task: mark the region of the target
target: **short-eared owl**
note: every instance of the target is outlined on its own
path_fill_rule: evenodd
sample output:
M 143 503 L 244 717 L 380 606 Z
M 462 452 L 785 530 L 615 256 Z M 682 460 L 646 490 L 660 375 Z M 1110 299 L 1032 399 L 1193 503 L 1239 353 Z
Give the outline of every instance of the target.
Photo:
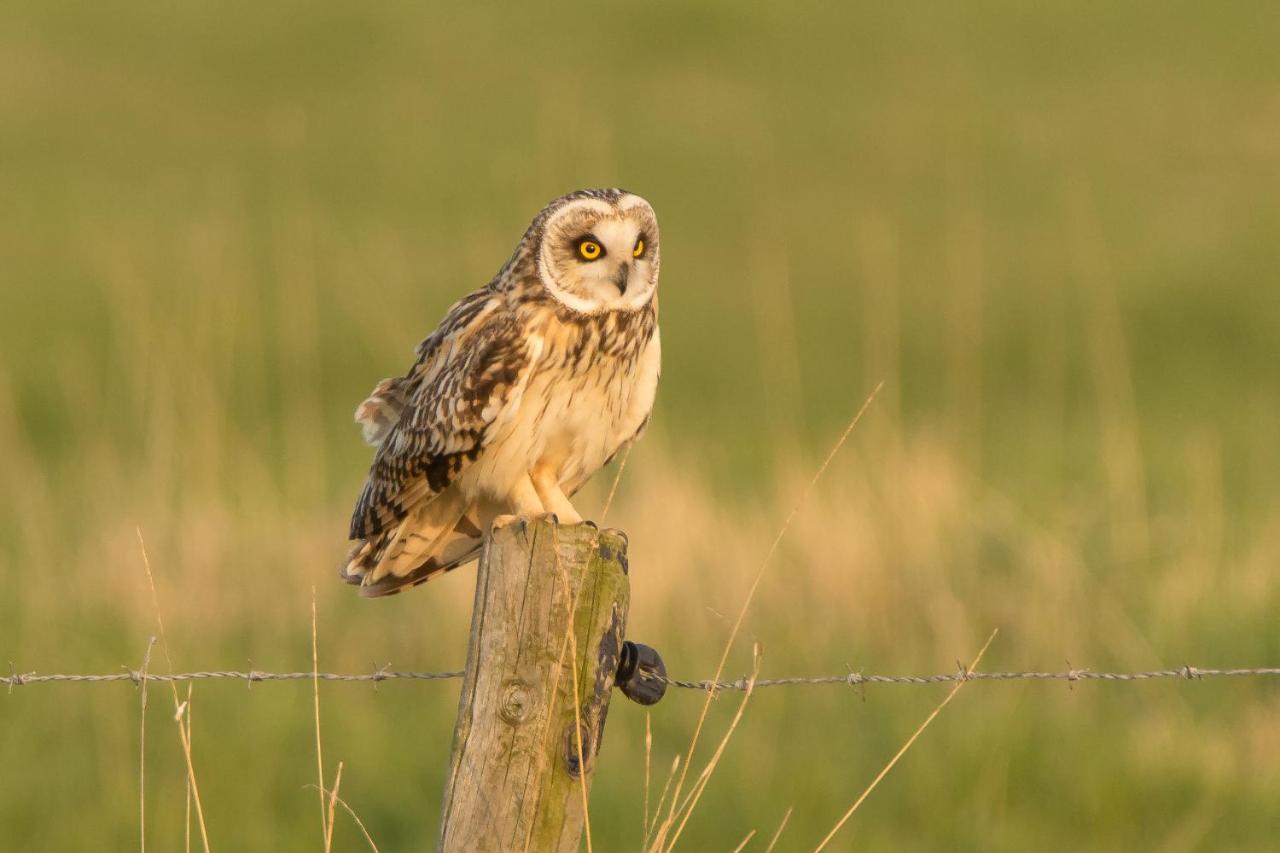
M 355 412 L 366 441 L 378 449 L 351 521 L 350 537 L 357 541 L 341 573 L 366 596 L 388 595 L 473 559 L 494 516 L 505 513 L 533 516 L 551 512 L 568 524 L 582 519 L 567 498 L 645 428 L 653 404 L 661 366 L 656 297 L 661 247 L 655 213 L 647 200 L 617 188 L 575 191 L 550 203 L 534 218 L 514 252 L 488 285 L 462 298 L 416 350 L 416 361 L 404 376 L 381 381 Z

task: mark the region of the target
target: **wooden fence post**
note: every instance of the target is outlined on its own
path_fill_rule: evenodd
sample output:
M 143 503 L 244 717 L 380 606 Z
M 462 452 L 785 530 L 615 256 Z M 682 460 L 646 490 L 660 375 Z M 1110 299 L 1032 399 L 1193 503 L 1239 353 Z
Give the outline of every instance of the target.
M 445 853 L 480 851 L 578 851 L 585 818 L 583 785 L 590 782 L 622 650 L 629 599 L 625 535 L 587 523 L 561 526 L 550 519 L 531 521 L 513 519 L 494 526 L 480 559 L 468 655 L 442 811 L 439 849 Z

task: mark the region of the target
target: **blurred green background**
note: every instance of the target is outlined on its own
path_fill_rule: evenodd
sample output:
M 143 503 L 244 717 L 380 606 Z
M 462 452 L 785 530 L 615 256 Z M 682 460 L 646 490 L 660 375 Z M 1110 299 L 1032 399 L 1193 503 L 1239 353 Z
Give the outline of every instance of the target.
M 662 220 L 664 377 L 653 430 L 630 459 L 609 519 L 632 537 L 633 636 L 659 647 L 678 677 L 708 677 L 766 548 L 839 430 L 878 381 L 886 386 L 769 566 L 731 664 L 734 677 L 748 667 L 750 639 L 763 644 L 764 674 L 950 671 L 1000 628 L 984 667 L 1037 669 L 1276 665 L 1280 639 L 1280 7 L 1254 3 L 537 4 L 123 3 L 48 0 L 0 6 L 0 579 L 0 657 L 22 672 L 108 672 L 138 666 L 155 625 L 136 532 L 146 538 L 175 669 L 309 669 L 311 588 L 316 587 L 322 669 L 458 669 L 464 659 L 472 569 L 386 602 L 360 601 L 336 579 L 348 511 L 369 460 L 349 413 L 376 380 L 401 371 L 452 300 L 489 280 L 542 203 L 575 187 L 621 185 L 648 197 Z M 983 684 L 967 687 L 835 839 L 834 850 L 1273 850 L 1280 819 L 1280 690 L 1272 681 L 1128 684 Z M 762 849 L 789 807 L 795 810 L 777 849 L 811 849 L 939 699 L 944 689 L 801 687 L 756 694 L 679 845 L 684 849 Z M 16 850 L 129 850 L 139 843 L 139 697 L 129 684 L 24 687 L 0 698 L 0 846 Z M 310 685 L 197 685 L 192 703 L 196 771 L 214 850 L 319 850 Z M 433 846 L 458 683 L 325 685 L 320 693 L 327 770 L 345 761 L 342 792 L 384 852 Z M 619 701 L 611 714 L 591 804 L 595 850 L 640 849 L 645 804 L 645 711 Z M 181 849 L 187 799 L 171 694 L 153 685 L 147 717 L 146 834 L 153 849 Z M 691 735 L 701 697 L 679 692 L 652 709 L 654 790 Z M 714 703 L 701 760 L 733 716 L 733 697 Z M 365 845 L 340 815 L 335 849 Z M 597 515 L 613 471 L 583 501 Z

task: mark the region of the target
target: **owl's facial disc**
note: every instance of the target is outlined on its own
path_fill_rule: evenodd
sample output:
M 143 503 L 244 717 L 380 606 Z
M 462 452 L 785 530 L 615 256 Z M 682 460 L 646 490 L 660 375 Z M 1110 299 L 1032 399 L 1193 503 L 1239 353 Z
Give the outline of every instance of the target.
M 539 259 L 539 269 L 544 283 L 555 298 L 574 311 L 591 314 L 619 310 L 638 310 L 650 301 L 656 288 L 659 264 L 657 223 L 651 206 L 639 196 L 625 195 L 613 204 L 597 199 L 581 199 L 568 204 L 549 219 L 545 228 Z

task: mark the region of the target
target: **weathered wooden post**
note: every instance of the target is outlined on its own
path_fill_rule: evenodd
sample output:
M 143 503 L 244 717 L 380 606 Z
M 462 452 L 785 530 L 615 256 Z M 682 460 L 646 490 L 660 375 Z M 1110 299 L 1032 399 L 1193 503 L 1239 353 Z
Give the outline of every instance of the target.
M 442 812 L 439 849 L 448 853 L 479 851 L 577 851 L 586 817 L 584 802 L 600 745 L 611 692 L 622 662 L 626 694 L 647 704 L 657 701 L 666 685 L 660 661 L 646 648 L 623 643 L 630 594 L 625 535 L 587 523 L 560 527 L 552 518 L 530 522 L 515 518 L 494 526 L 480 559 L 469 649 Z M 643 672 L 634 672 L 639 648 L 650 662 Z

